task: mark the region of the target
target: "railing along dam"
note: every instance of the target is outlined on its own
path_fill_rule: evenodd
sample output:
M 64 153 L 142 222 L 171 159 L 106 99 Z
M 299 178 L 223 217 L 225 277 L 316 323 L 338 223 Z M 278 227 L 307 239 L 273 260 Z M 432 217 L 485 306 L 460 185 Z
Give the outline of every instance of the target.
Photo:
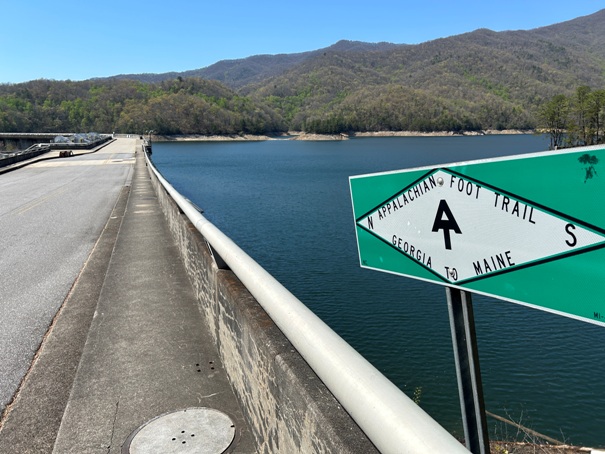
M 378 451 L 386 453 L 468 453 L 464 446 L 419 407 L 223 233 L 201 215 L 199 211 L 164 179 L 146 154 L 150 176 L 163 210 L 179 248 L 195 291 L 199 308 L 209 327 L 245 416 L 257 440 L 263 440 L 270 452 L 352 452 L 365 453 Z M 279 446 L 271 446 L 271 440 L 279 440 Z

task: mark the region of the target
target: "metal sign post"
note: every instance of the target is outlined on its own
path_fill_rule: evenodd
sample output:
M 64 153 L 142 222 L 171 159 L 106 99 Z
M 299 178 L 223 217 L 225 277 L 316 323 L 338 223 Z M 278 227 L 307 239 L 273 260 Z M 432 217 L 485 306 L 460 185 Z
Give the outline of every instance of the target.
M 447 287 L 446 291 L 457 377 L 466 447 L 474 454 L 489 454 L 490 450 L 479 363 L 478 352 L 471 297 L 469 293 L 458 289 Z

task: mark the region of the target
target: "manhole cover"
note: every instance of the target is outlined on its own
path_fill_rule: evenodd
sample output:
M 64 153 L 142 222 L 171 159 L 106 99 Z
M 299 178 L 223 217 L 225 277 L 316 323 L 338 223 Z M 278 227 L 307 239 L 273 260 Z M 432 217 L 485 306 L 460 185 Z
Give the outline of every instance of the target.
M 209 408 L 192 408 L 178 411 L 160 416 L 148 422 L 138 429 L 129 437 L 122 450 L 123 454 L 159 454 L 172 453 L 185 454 L 189 453 L 212 454 L 223 453 L 232 444 L 235 434 L 235 425 L 228 415 L 220 411 Z

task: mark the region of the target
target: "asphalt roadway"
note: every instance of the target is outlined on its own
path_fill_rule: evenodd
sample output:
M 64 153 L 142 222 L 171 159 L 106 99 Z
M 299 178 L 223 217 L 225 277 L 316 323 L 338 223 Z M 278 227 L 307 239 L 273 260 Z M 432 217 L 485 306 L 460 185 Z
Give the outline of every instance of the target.
M 0 413 L 12 399 L 57 311 L 65 299 L 99 236 L 123 187 L 127 185 L 132 173 L 136 140 L 121 139 L 95 152 L 64 159 L 41 160 L 16 170 L 0 175 L 0 341 Z
M 0 453 L 58 453 L 101 454 L 127 452 L 134 433 L 150 421 L 163 421 L 162 414 L 206 407 L 227 414 L 235 428 L 235 439 L 227 452 L 250 453 L 258 451 L 226 376 L 214 344 L 198 310 L 192 288 L 149 179 L 140 145 L 135 139 L 120 139 L 91 154 L 41 162 L 0 176 L 0 223 L 2 256 L 0 272 L 11 277 L 3 280 L 0 296 L 0 360 L 4 412 L 0 424 Z M 171 445 L 184 431 L 148 442 Z M 178 449 L 140 452 L 184 452 L 182 442 Z M 211 434 L 186 441 L 207 442 Z M 4 248 L 10 251 L 5 262 Z

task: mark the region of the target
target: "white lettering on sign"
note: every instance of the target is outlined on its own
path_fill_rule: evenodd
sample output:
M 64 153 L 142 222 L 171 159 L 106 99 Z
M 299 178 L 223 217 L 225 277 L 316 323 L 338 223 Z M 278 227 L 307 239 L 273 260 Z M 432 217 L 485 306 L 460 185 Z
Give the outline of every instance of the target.
M 446 281 L 459 284 L 467 280 L 482 278 L 582 249 L 605 242 L 605 237 L 598 233 L 528 201 L 519 200 L 508 194 L 486 187 L 446 169 L 439 169 L 397 194 L 377 208 L 357 221 L 358 225 L 389 244 L 405 256 L 442 277 Z

